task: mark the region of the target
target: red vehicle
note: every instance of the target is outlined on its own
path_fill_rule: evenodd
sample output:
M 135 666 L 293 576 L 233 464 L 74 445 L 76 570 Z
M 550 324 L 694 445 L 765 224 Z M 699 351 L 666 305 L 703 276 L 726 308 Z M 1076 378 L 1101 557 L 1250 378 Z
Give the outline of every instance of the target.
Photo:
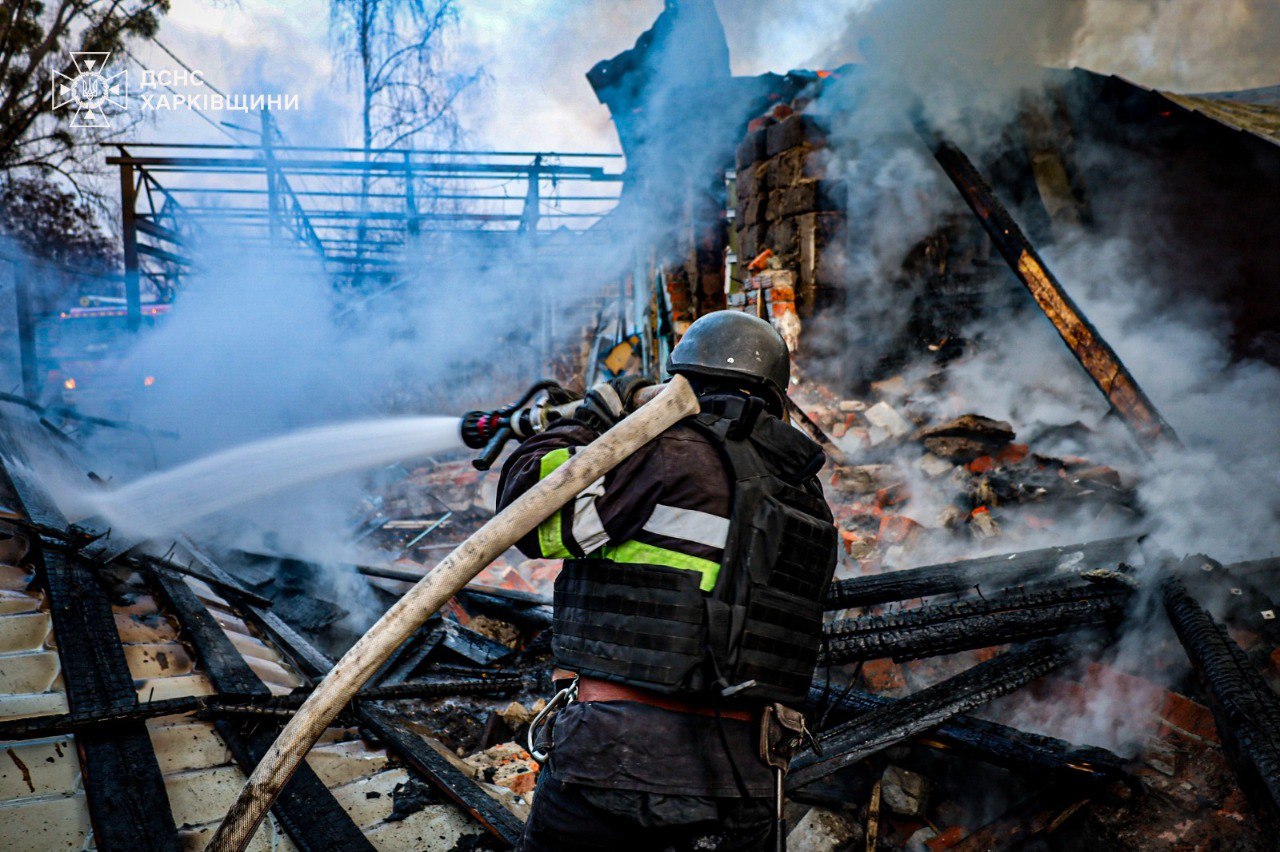
M 41 401 L 46 404 L 65 405 L 84 412 L 103 416 L 122 415 L 136 389 L 154 386 L 155 378 L 147 372 L 124 368 L 124 354 L 133 335 L 128 331 L 126 310 L 122 298 L 119 304 L 93 304 L 71 308 L 38 324 L 38 348 L 42 372 L 46 377 Z M 142 308 L 142 327 L 154 327 L 172 308 L 168 303 L 143 303 Z

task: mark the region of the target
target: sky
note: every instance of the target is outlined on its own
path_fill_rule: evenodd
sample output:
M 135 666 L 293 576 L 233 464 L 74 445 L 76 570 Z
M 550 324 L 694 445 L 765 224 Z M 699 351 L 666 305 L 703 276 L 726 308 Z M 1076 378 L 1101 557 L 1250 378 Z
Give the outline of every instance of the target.
M 662 0 L 458 0 L 461 16 L 452 40 L 458 67 L 484 69 L 487 81 L 460 105 L 471 148 L 614 152 L 619 147 L 606 110 L 597 102 L 584 76 L 593 64 L 631 46 L 662 9 Z M 347 79 L 332 57 L 326 0 L 175 0 L 158 36 L 161 41 L 225 92 L 298 94 L 300 110 L 278 115 L 290 142 L 347 145 L 357 138 L 356 108 Z M 1207 4 L 1194 0 L 1062 0 L 1075 11 L 1069 32 L 1049 51 L 1048 62 L 1120 74 L 1148 85 L 1188 92 L 1280 84 L 1280 34 L 1266 35 L 1274 0 L 1228 0 Z M 734 71 L 739 74 L 831 66 L 858 58 L 856 20 L 871 7 L 930 2 L 921 0 L 716 0 L 728 35 Z M 139 130 L 151 138 L 209 142 L 248 137 L 234 130 L 220 131 L 190 114 L 157 113 L 155 126 Z M 152 68 L 172 68 L 174 63 L 154 46 L 141 46 L 135 54 Z M 253 116 L 226 114 L 213 118 L 254 125 Z

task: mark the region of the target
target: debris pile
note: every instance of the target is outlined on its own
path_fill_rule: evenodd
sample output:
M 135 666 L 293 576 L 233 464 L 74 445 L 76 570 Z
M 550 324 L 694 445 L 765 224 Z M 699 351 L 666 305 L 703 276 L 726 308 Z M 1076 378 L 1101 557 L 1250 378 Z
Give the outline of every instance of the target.
M 829 466 L 825 486 L 835 511 L 844 547 L 843 574 L 864 573 L 925 562 L 932 555 L 989 551 L 994 547 L 1017 548 L 1053 532 L 1053 527 L 1064 519 L 1087 520 L 1093 529 L 1110 526 L 1120 530 L 1133 518 L 1134 482 L 1111 467 L 1077 456 L 1054 456 L 1036 452 L 1029 443 L 1019 443 L 1013 425 L 972 412 L 939 423 L 932 417 L 928 400 L 935 396 L 926 388 L 911 388 L 899 377 L 873 384 L 866 398 L 839 398 L 815 382 L 803 382 L 792 395 L 811 421 L 828 434 L 844 458 Z

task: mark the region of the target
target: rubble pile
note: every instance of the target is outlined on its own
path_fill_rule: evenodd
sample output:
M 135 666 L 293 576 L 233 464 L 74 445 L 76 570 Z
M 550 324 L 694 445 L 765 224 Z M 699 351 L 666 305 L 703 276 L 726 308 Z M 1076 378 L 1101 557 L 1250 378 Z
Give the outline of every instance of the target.
M 1112 525 L 1119 529 L 1134 516 L 1134 483 L 1109 466 L 1076 456 L 1057 457 L 1035 452 L 1028 443 L 1019 443 L 1013 425 L 973 413 L 938 422 L 918 399 L 933 396 L 927 388 L 911 389 L 901 377 L 873 384 L 867 397 L 840 398 L 816 382 L 803 382 L 792 394 L 797 403 L 842 451 L 848 464 L 829 464 L 825 483 L 844 545 L 840 576 L 870 573 L 883 569 L 925 563 L 933 556 L 990 552 L 993 548 L 1018 549 L 1046 534 L 1066 515 L 1075 519 L 1087 517 L 1094 527 Z M 1102 515 L 1115 516 L 1110 524 L 1098 522 Z
M 1226 838 L 1231 848 L 1263 849 L 1257 813 L 1241 790 L 1208 699 L 1180 671 L 1185 659 L 1172 633 L 1153 635 L 1145 659 L 1151 670 L 1137 672 L 1108 652 L 1150 596 L 1135 473 L 1056 448 L 1089 446 L 1087 429 L 1023 424 L 998 420 L 941 392 L 946 378 L 936 370 L 869 383 L 861 394 L 839 393 L 809 377 L 793 386 L 792 399 L 834 449 L 821 478 L 841 535 L 840 563 L 829 599 L 825 647 L 807 710 L 825 753 L 799 755 L 789 778 L 791 848 L 980 849 L 1030 842 L 1095 844 L 1111 848 L 1183 849 Z M 529 721 L 549 696 L 550 589 L 560 563 L 523 558 L 513 551 L 494 563 L 402 651 L 400 678 L 438 671 L 519 673 L 523 686 L 517 695 L 402 702 L 399 710 L 439 736 L 473 777 L 525 806 L 534 794 L 538 765 L 525 749 Z M 497 476 L 458 459 L 416 470 L 383 495 L 383 511 L 399 514 L 376 534 L 401 565 L 421 574 L 491 514 Z M 1279 672 L 1265 626 L 1237 634 L 1273 679 Z M 1063 546 L 1079 528 L 1113 530 L 1113 538 Z M 1063 723 L 1091 718 L 1114 727 L 1109 733 Z M 374 580 L 391 592 L 405 584 Z M 1259 593 L 1256 577 L 1245 597 Z

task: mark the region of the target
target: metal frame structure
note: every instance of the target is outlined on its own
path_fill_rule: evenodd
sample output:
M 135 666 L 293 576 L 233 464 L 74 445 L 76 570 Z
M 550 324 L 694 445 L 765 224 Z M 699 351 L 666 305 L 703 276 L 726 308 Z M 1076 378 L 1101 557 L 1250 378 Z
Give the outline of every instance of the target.
M 131 327 L 140 321 L 144 285 L 160 300 L 166 300 L 191 262 L 191 237 L 198 233 L 220 236 L 246 248 L 289 248 L 314 258 L 339 282 L 351 284 L 391 280 L 409 241 L 424 235 L 484 234 L 497 247 L 507 240 L 536 237 L 562 228 L 585 231 L 615 207 L 625 175 L 611 169 L 621 158 L 612 154 L 414 149 L 358 149 L 274 144 L 270 118 L 264 114 L 261 145 L 136 143 L 114 144 L 106 162 L 120 169 L 126 305 Z

